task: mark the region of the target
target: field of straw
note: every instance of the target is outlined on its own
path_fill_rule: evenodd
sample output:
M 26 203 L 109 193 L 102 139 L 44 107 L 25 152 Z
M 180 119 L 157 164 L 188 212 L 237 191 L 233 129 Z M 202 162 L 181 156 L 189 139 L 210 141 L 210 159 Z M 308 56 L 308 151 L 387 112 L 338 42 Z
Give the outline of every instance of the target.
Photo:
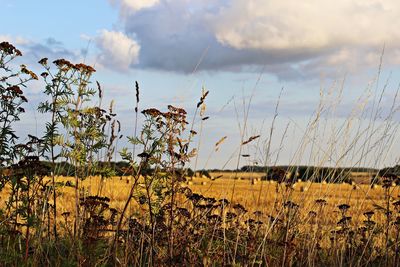
M 205 177 L 187 178 L 188 182 L 182 183 L 182 187 L 188 187 L 195 193 L 218 199 L 227 199 L 233 203 L 238 203 L 248 209 L 249 213 L 259 211 L 266 215 L 275 213 L 276 206 L 289 191 L 292 202 L 299 204 L 305 217 L 309 212 L 317 210 L 316 200 L 322 199 L 327 202 L 323 216 L 327 223 L 335 224 L 340 215 L 338 206 L 345 203 L 350 206 L 349 213 L 352 217 L 355 225 L 365 220 L 364 212 L 374 210 L 378 206 L 385 206 L 385 192 L 381 185 L 337 183 L 326 183 L 296 182 L 288 188 L 285 184 L 280 184 L 274 181 L 261 181 L 262 173 L 243 173 L 220 172 L 211 173 L 212 177 L 221 177 L 215 180 Z M 99 177 L 91 177 L 82 182 L 81 186 L 83 195 L 96 195 L 102 183 L 102 195 L 110 197 L 110 206 L 121 210 L 128 196 L 133 177 L 127 177 L 112 177 L 101 183 Z M 61 213 L 74 210 L 74 188 L 64 185 L 60 190 L 59 197 L 60 203 L 58 212 Z M 392 199 L 400 198 L 400 186 L 392 186 L 391 191 Z M 56 180 L 64 183 L 73 182 L 73 178 L 60 177 Z M 377 213 L 375 220 L 383 222 L 384 214 Z
M 225 200 L 227 204 L 222 214 L 211 210 L 209 215 L 218 216 L 219 213 L 223 219 L 221 227 L 227 231 L 231 228 L 232 220 L 231 216 L 240 216 L 236 223 L 244 225 L 245 229 L 258 232 L 261 228 L 252 228 L 247 224 L 251 220 L 270 225 L 258 234 L 267 239 L 274 237 L 274 227 L 287 216 L 293 216 L 291 226 L 296 232 L 296 238 L 306 235 L 311 240 L 301 243 L 324 249 L 328 251 L 332 249 L 332 233 L 337 233 L 337 240 L 339 244 L 342 229 L 358 229 L 368 226 L 368 222 L 372 222 L 377 225 L 385 225 L 388 218 L 384 212 L 374 212 L 379 207 L 384 208 L 388 201 L 386 196 L 389 192 L 391 202 L 400 198 L 400 186 L 391 185 L 388 192 L 382 185 L 335 183 L 316 183 L 300 181 L 288 184 L 261 180 L 263 173 L 217 172 L 211 173 L 211 179 L 206 177 L 189 177 L 180 185 L 182 189 L 190 188 L 193 195 L 199 195 L 206 201 L 208 199 Z M 114 177 L 102 180 L 98 177 L 89 177 L 83 181 L 80 186 L 81 199 L 95 195 L 103 195 L 108 197 L 107 205 L 121 212 L 128 197 L 134 177 L 125 176 L 123 177 Z M 60 185 L 58 200 L 58 224 L 61 231 L 72 232 L 73 215 L 67 218 L 65 214 L 73 214 L 75 193 L 73 184 L 74 177 L 56 177 Z M 149 211 L 138 201 L 133 201 L 129 207 L 125 217 L 137 217 L 144 216 Z M 373 248 L 378 249 L 385 247 L 385 235 L 377 235 L 384 230 L 374 227 L 367 230 L 372 232 L 376 230 L 377 236 L 368 240 L 374 243 Z M 189 198 L 180 198 L 177 205 L 195 213 L 194 208 L 201 206 L 197 203 L 190 209 L 187 202 Z M 291 214 L 281 208 L 286 206 L 285 199 L 292 204 L 297 214 Z M 316 259 L 306 256 L 302 264 L 312 264 Z M 5 199 L 10 190 L 5 189 L 0 196 L 0 199 Z M 364 255 L 365 250 L 362 255 L 366 264 L 373 255 Z M 344 218 L 351 218 L 344 224 L 340 223 Z M 238 242 L 228 237 L 226 242 Z M 354 264 L 360 264 L 362 259 L 358 258 Z M 237 238 L 244 233 L 238 232 Z M 214 224 L 214 231 L 219 228 Z M 286 264 L 293 265 L 291 260 Z M 205 266 L 211 263 L 204 261 Z M 272 265 L 277 264 L 270 259 Z M 397 265 L 390 259 L 391 264 Z M 339 255 L 339 259 L 345 256 Z M 255 263 L 260 262 L 252 259 Z M 336 263 L 327 261 L 331 264 Z

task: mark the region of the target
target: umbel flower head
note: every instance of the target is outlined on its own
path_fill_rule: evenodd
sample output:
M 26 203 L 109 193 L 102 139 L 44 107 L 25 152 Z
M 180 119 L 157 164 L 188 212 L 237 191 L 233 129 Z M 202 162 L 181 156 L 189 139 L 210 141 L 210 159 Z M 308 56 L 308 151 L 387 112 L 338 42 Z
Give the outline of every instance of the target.
M 21 51 L 16 48 L 11 44 L 7 42 L 1 42 L 0 45 L 0 52 L 1 50 L 4 54 L 12 56 L 22 56 L 22 55 Z

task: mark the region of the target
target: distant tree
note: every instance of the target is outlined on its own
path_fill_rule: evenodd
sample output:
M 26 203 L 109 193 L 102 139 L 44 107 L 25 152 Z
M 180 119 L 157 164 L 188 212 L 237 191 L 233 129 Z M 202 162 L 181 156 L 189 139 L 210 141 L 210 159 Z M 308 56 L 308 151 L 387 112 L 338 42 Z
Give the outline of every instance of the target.
M 195 173 L 191 168 L 188 168 L 186 172 L 187 176 L 192 177 L 196 174 Z

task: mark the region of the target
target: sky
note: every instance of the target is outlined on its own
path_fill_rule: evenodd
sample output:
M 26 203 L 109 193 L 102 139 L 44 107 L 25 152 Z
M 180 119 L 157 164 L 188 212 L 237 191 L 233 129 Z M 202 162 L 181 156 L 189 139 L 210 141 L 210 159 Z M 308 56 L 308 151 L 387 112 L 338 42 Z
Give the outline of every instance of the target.
M 106 101 L 115 100 L 117 112 L 125 135 L 133 134 L 134 114 L 134 82 L 138 80 L 141 91 L 141 108 L 157 107 L 164 109 L 170 104 L 183 107 L 192 113 L 204 87 L 209 92 L 206 114 L 211 118 L 202 124 L 197 120 L 194 128 L 198 130 L 202 127 L 202 137 L 195 140 L 192 147 L 200 147 L 196 168 L 234 168 L 247 164 L 309 164 L 382 167 L 398 164 L 396 132 L 398 122 L 397 109 L 392 109 L 393 116 L 388 116 L 400 79 L 400 37 L 399 26 L 400 2 L 395 0 L 306 0 L 302 1 L 284 0 L 130 0 L 41 1 L 1 0 L 0 41 L 9 41 L 23 52 L 25 63 L 32 69 L 40 73 L 39 59 L 47 56 L 50 60 L 65 58 L 75 63 L 84 62 L 95 67 L 97 71 L 93 78 L 103 85 Z M 21 138 L 30 131 L 40 135 L 44 119 L 35 111 L 38 102 L 43 101 L 43 83 L 32 83 L 27 92 L 29 103 L 28 112 L 17 126 Z M 323 112 L 318 127 L 310 125 L 318 109 L 321 97 L 327 111 Z M 260 135 L 260 139 L 240 149 L 240 142 L 254 135 Z M 378 135 L 366 143 L 357 137 L 360 132 Z M 369 157 L 349 156 L 346 147 L 354 154 L 369 151 Z M 364 104 L 373 116 L 363 114 L 358 108 Z M 225 135 L 226 139 L 216 152 L 215 145 Z M 381 126 L 389 132 L 373 131 Z M 377 123 L 368 128 L 372 117 Z M 250 156 L 245 158 L 238 155 L 239 151 Z M 126 145 L 126 141 L 121 141 L 120 147 Z M 386 141 L 378 142 L 383 135 Z M 352 147 L 352 140 L 358 143 Z M 279 106 L 275 113 L 278 98 Z

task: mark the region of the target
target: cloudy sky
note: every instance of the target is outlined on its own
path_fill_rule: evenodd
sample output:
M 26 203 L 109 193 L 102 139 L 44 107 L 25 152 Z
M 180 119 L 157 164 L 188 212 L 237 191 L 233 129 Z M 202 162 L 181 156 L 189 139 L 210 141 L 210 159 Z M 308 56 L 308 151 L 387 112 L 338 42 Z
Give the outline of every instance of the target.
M 359 165 L 390 165 L 396 163 L 398 156 L 394 153 L 386 156 L 385 160 L 377 162 L 373 157 L 367 162 L 340 162 L 340 152 L 335 150 L 328 160 L 323 156 L 328 147 L 320 150 L 312 147 L 316 139 L 330 142 L 325 130 L 344 123 L 353 115 L 367 120 L 369 115 L 352 113 L 362 103 L 356 99 L 368 98 L 365 105 L 380 121 L 385 119 L 385 108 L 390 107 L 400 80 L 398 65 L 400 61 L 400 19 L 400 2 L 395 0 L 303 0 L 127 0 L 43 1 L 1 0 L 0 39 L 10 41 L 23 52 L 25 61 L 32 69 L 40 71 L 37 61 L 44 56 L 52 59 L 65 58 L 73 62 L 85 62 L 98 69 L 94 78 L 102 83 L 107 100 L 115 99 L 118 113 L 126 134 L 132 133 L 134 99 L 133 84 L 136 79 L 141 87 L 142 108 L 153 106 L 162 107 L 171 104 L 181 106 L 192 112 L 203 87 L 211 91 L 207 103 L 207 114 L 211 118 L 204 123 L 198 164 L 197 168 L 236 168 L 241 134 L 244 127 L 244 139 L 257 134 L 262 134 L 258 144 L 243 148 L 242 154 L 250 153 L 250 157 L 240 159 L 239 166 L 255 161 L 273 163 L 278 152 L 277 162 L 282 165 L 287 163 Z M 30 113 L 26 115 L 27 120 L 20 127 L 21 135 L 30 128 L 40 132 L 40 116 L 34 112 L 36 103 L 42 100 L 42 84 L 36 83 L 29 89 Z M 325 100 L 325 105 L 333 107 L 326 117 L 325 128 L 308 141 L 307 124 L 317 108 L 321 94 Z M 270 149 L 266 148 L 274 115 L 275 105 L 283 88 Z M 215 152 L 214 145 L 222 136 L 227 136 L 226 142 Z M 295 151 L 307 149 L 314 152 L 300 156 Z M 363 147 L 372 151 L 374 140 Z M 243 119 L 250 103 L 247 122 Z M 374 101 L 380 100 L 382 113 Z M 393 128 L 398 117 L 392 116 Z M 348 136 L 357 136 L 357 132 L 351 132 Z M 311 147 L 301 148 L 307 142 Z M 266 151 L 273 154 L 265 158 Z M 375 125 L 367 131 L 374 132 Z M 360 121 L 360 128 L 367 127 Z M 379 97 L 383 87 L 385 92 Z M 200 121 L 195 128 L 199 129 Z

